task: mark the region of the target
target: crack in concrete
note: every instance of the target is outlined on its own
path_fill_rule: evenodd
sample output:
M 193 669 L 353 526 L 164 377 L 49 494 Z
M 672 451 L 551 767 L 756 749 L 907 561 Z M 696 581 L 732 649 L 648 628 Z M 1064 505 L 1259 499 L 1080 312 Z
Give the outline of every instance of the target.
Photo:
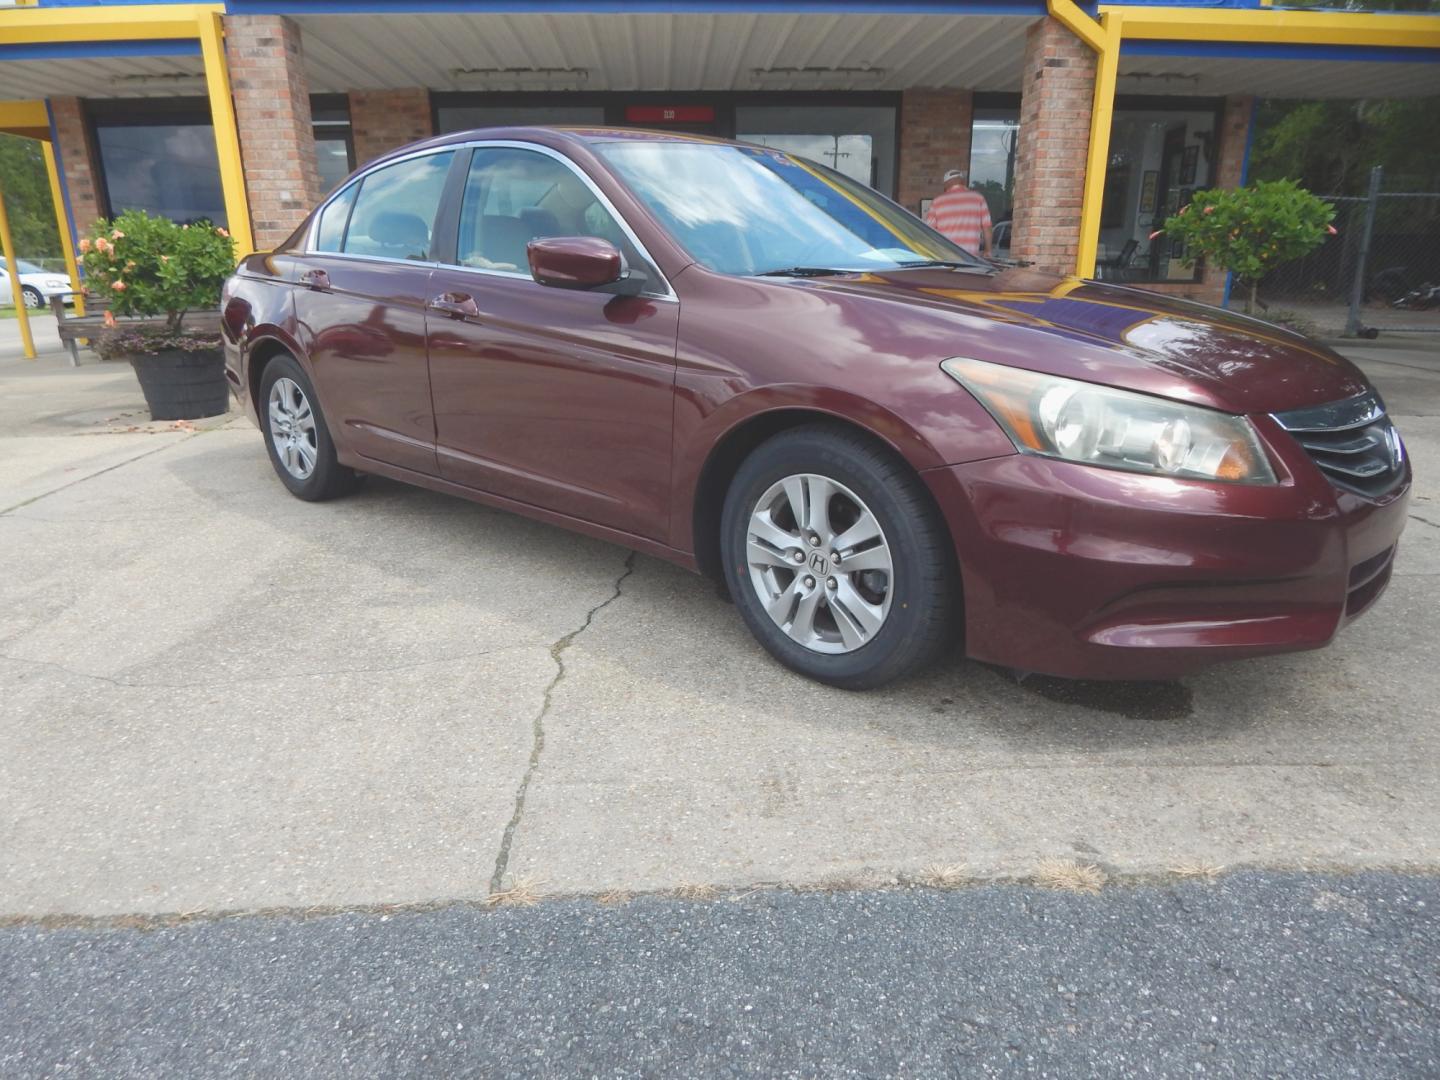
M 1433 528 L 1440 528 L 1440 523 L 1428 520 L 1427 518 L 1412 513 L 1408 515 L 1410 519 L 1417 521 Z
M 528 763 L 517 790 L 514 811 L 504 831 L 490 884 L 491 894 L 501 891 L 508 866 L 513 841 L 524 812 L 528 790 L 539 765 L 545 742 L 544 722 L 551 708 L 554 692 L 567 676 L 564 654 L 576 638 L 589 628 L 597 615 L 621 596 L 623 583 L 634 571 L 636 552 L 632 551 L 626 557 L 623 570 L 615 581 L 610 595 L 588 611 L 581 625 L 555 641 L 550 647 L 550 655 L 556 666 L 556 672 L 543 690 L 541 706 L 532 722 L 533 741 Z

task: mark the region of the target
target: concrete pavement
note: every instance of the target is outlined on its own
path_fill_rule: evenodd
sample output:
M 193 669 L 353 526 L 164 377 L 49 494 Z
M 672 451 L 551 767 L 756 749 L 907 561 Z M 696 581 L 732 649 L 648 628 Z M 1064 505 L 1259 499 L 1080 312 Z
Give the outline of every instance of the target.
M 1419 487 L 1394 584 L 1377 608 L 1324 653 L 1242 663 L 1173 684 L 1094 686 L 1009 678 L 959 659 L 898 688 L 860 696 L 818 687 L 772 665 L 708 584 L 657 561 L 464 502 L 372 479 L 355 498 L 315 506 L 292 499 L 274 478 L 257 434 L 242 418 L 200 432 L 133 423 L 141 398 L 126 367 L 0 360 L 0 852 L 0 914 L 94 916 L 472 900 L 523 877 L 554 893 L 665 889 L 688 883 L 880 881 L 959 861 L 980 877 L 1028 874 L 1040 857 L 1080 857 L 1120 874 L 1159 874 L 1184 861 L 1238 866 L 1435 868 L 1440 862 L 1440 673 L 1433 660 L 1440 615 L 1440 356 L 1383 342 L 1351 351 L 1384 390 L 1415 458 Z

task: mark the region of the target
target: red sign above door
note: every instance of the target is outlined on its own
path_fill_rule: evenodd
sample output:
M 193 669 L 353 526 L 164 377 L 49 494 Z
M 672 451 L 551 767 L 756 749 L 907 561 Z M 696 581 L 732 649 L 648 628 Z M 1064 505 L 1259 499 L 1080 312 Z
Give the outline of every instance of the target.
M 665 106 L 634 105 L 626 107 L 625 114 L 626 123 L 712 123 L 715 119 L 715 109 L 711 106 Z

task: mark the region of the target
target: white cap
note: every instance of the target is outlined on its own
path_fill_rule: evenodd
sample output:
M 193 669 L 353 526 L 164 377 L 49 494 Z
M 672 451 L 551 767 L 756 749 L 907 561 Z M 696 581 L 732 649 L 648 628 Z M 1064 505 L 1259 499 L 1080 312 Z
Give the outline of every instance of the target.
M 964 181 L 968 179 L 968 170 L 964 169 L 956 168 L 947 171 L 943 176 L 942 183 L 947 184 L 954 180 Z

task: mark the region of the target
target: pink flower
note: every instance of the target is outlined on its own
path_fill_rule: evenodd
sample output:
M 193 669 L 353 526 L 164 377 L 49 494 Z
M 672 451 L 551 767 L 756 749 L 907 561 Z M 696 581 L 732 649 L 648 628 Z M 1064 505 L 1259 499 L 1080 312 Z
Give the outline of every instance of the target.
M 170 261 L 170 257 L 168 255 L 162 254 L 158 257 L 160 257 L 161 261 L 167 263 Z
M 103 237 L 95 239 L 95 246 L 96 250 L 102 253 L 106 253 L 110 251 L 112 245 Z
M 229 238 L 230 235 L 226 229 L 222 227 L 217 227 L 216 230 L 217 234 L 224 238 Z
M 111 237 L 112 240 L 118 240 L 124 238 L 126 234 L 122 231 L 116 230 L 112 232 Z
M 1186 205 L 1179 210 L 1179 214 L 1182 215 L 1186 213 L 1190 207 L 1191 203 Z
M 1203 211 L 1204 214 L 1208 215 L 1213 213 L 1216 208 L 1212 205 L 1210 206 L 1206 206 Z
M 79 245 L 79 249 L 82 254 L 90 252 L 91 247 L 91 241 L 87 238 L 82 238 Z
M 119 292 L 120 291 L 124 291 L 127 287 L 126 283 L 122 281 L 116 281 L 112 283 L 112 290 Z
M 1162 229 L 1149 233 L 1148 239 L 1152 241 L 1163 234 L 1164 230 Z
M 1338 235 L 1338 230 L 1331 224 L 1327 224 L 1326 228 L 1328 235 Z

